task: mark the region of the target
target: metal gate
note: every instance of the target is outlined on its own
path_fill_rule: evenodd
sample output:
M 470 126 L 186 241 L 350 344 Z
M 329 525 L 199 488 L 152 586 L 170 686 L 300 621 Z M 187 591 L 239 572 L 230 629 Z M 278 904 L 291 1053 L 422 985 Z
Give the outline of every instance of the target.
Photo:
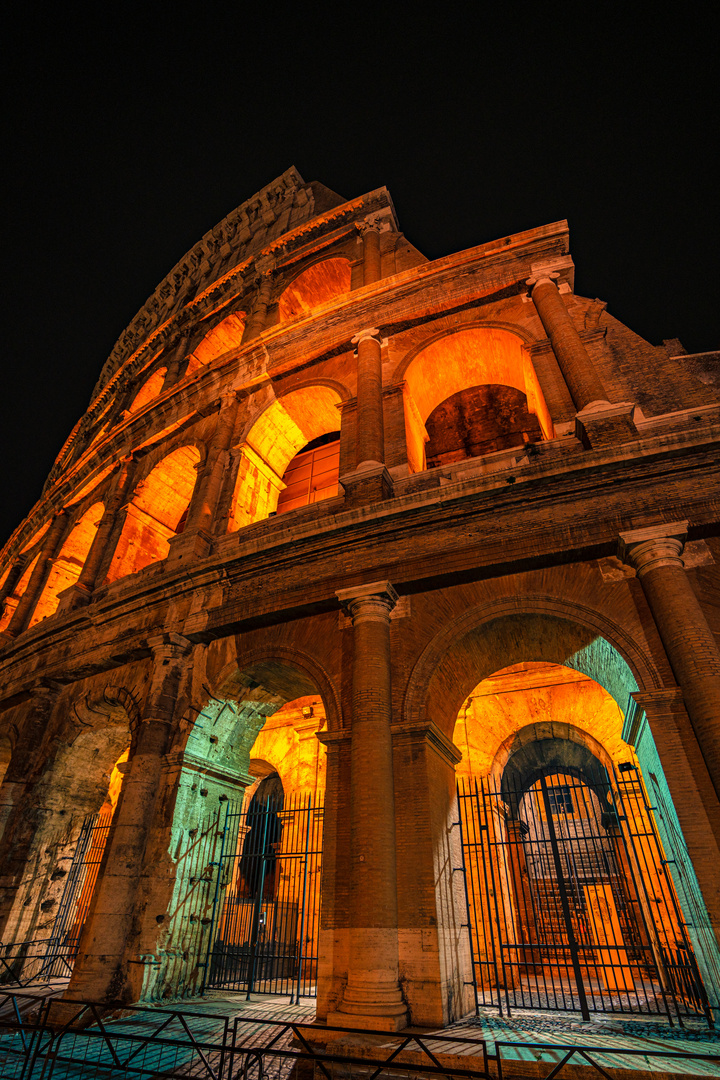
M 2 960 L 3 974 L 23 987 L 39 981 L 70 976 L 95 886 L 113 815 L 109 813 L 90 815 L 84 819 L 75 848 L 49 938 L 17 942 L 7 947 Z
M 259 805 L 254 799 L 245 810 L 229 802 L 224 821 L 205 986 L 270 994 L 292 995 L 290 999 L 316 995 L 322 852 L 323 807 L 314 805 L 310 796 L 297 799 L 271 799 Z
M 504 1009 L 521 1008 L 580 1011 L 587 1020 L 591 1011 L 678 1015 L 712 1016 L 641 779 L 634 772 L 620 772 L 614 784 L 588 783 L 570 774 L 540 776 L 526 789 L 512 789 L 504 779 L 500 789 L 489 778 L 460 781 L 458 794 L 473 971 L 478 1003 Z

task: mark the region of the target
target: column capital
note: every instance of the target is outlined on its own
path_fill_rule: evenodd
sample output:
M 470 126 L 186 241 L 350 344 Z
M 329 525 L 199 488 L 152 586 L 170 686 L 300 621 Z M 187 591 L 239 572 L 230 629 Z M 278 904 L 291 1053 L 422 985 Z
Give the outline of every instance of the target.
M 380 621 L 389 623 L 391 612 L 398 600 L 398 595 L 389 581 L 379 581 L 363 585 L 356 586 L 336 592 L 340 604 L 351 618 L 354 626 L 363 621 Z
M 159 634 L 148 638 L 147 643 L 152 652 L 154 660 L 182 658 L 193 648 L 193 643 L 183 636 L 173 632 Z
M 379 328 L 374 327 L 366 329 L 360 331 L 351 338 L 351 344 L 356 346 L 364 340 L 369 339 L 377 340 L 380 345 L 382 343 Z
M 688 521 L 652 526 L 619 534 L 618 554 L 621 560 L 632 566 L 641 579 L 649 570 L 662 566 L 670 566 L 683 569 L 682 553 L 687 534 Z

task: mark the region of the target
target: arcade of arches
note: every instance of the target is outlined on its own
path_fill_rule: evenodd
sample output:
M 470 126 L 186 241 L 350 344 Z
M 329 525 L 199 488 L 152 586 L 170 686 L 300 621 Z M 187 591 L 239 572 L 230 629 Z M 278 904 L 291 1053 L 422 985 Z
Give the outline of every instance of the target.
M 390 1030 L 449 1025 L 476 1006 L 707 1016 L 720 1008 L 720 664 L 716 621 L 720 543 L 710 487 L 720 414 L 709 360 L 645 342 L 596 301 L 576 295 L 566 222 L 558 222 L 431 262 L 403 238 L 385 188 L 350 203 L 291 171 L 215 229 L 175 268 L 117 343 L 88 408 L 64 444 L 40 500 L 3 550 L 0 577 L 0 926 L 6 975 L 31 979 L 50 954 L 67 1000 L 167 1001 L 217 989 L 316 997 L 318 1018 L 343 1027 Z

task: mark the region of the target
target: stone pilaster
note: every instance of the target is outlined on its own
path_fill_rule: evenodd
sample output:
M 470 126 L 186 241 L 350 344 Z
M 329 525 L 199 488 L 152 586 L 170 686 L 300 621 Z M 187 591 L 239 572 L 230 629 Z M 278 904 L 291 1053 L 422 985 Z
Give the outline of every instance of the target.
M 399 983 L 396 853 L 391 712 L 390 613 L 398 597 L 389 582 L 383 581 L 338 592 L 338 598 L 352 619 L 354 640 L 353 679 L 353 708 L 351 746 L 351 883 L 348 981 L 336 1012 L 328 1014 L 328 1024 L 397 1030 L 407 1025 L 407 1011 Z
M 252 310 L 247 320 L 243 334 L 242 343 L 246 343 L 263 333 L 266 327 L 268 310 L 273 286 L 274 263 L 266 265 L 258 266 L 259 275 L 256 282 L 256 292 Z
M 687 532 L 687 521 L 650 527 L 621 534 L 619 552 L 621 558 L 635 569 L 677 682 L 681 689 L 688 714 L 716 793 L 720 794 L 720 649 L 685 571 L 682 555 Z
M 228 461 L 228 453 L 233 440 L 238 412 L 238 400 L 235 392 L 229 392 L 222 395 L 215 431 L 209 446 L 207 459 L 191 501 L 185 531 L 186 533 L 196 529 L 211 531 Z
M 142 977 L 135 972 L 128 951 L 131 940 L 135 905 L 144 864 L 145 853 L 156 810 L 163 760 L 168 748 L 177 697 L 186 668 L 191 644 L 178 634 L 168 633 L 148 640 L 154 661 L 149 693 L 112 824 L 89 913 L 81 939 L 74 971 L 65 995 L 67 1000 L 124 1001 L 136 1000 L 140 994 Z
M 365 222 L 360 227 L 362 239 L 363 257 L 363 285 L 373 284 L 382 278 L 381 264 L 380 237 L 380 225 L 373 223 Z

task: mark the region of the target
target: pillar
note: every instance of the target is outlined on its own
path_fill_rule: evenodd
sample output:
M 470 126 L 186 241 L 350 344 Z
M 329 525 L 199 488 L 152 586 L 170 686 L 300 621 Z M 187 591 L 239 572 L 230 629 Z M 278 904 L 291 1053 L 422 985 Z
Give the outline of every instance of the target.
M 114 486 L 105 504 L 103 515 L 80 574 L 75 584 L 61 594 L 59 612 L 69 611 L 89 603 L 95 590 L 99 583 L 98 576 L 105 557 L 118 514 L 132 482 L 134 471 L 134 458 L 131 454 L 121 460 Z
M 65 510 L 56 515 L 43 539 L 39 557 L 31 575 L 26 589 L 18 604 L 8 625 L 3 633 L 12 639 L 24 631 L 46 580 L 52 560 L 59 548 L 67 527 L 68 516 Z
M 362 229 L 363 263 L 363 286 L 372 284 L 380 280 L 382 276 L 381 265 L 381 258 L 379 229 L 375 226 L 366 223 Z
M 551 344 L 577 410 L 581 411 L 591 405 L 607 401 L 607 394 L 560 295 L 555 280 L 557 273 L 541 271 L 527 281 L 536 310 Z
M 212 530 L 215 514 L 218 504 L 229 459 L 228 454 L 234 435 L 238 409 L 238 400 L 234 391 L 221 395 L 221 405 L 217 418 L 216 428 L 208 450 L 207 458 L 192 498 L 185 528 L 185 534 L 197 529 Z
M 384 463 L 384 433 L 382 387 L 381 341 L 376 327 L 359 332 L 351 341 L 357 346 L 357 400 L 358 420 L 356 468 L 365 465 L 376 465 Z
M 197 329 L 194 325 L 190 327 L 185 327 L 174 334 L 168 344 L 167 349 L 167 368 L 162 390 L 165 391 L 169 389 L 181 380 L 187 368 L 189 357 L 191 340 Z
M 169 745 L 176 700 L 186 668 L 191 642 L 177 634 L 168 633 L 148 639 L 153 661 L 150 689 L 109 835 L 97 884 L 81 939 L 74 971 L 64 997 L 69 1000 L 116 1001 L 128 1002 L 137 999 L 141 990 L 142 974 L 130 970 L 132 958 L 128 952 L 146 849 L 155 814 L 163 759 Z
M 399 983 L 395 823 L 391 718 L 390 614 L 398 598 L 389 582 L 384 581 L 337 592 L 338 597 L 353 621 L 353 708 L 351 742 L 350 828 L 351 832 L 351 883 L 348 979 L 338 1010 L 328 1015 L 328 1023 L 369 1029 L 398 1030 L 407 1025 L 407 1012 Z
M 687 521 L 626 532 L 620 536 L 620 556 L 635 569 L 677 682 L 681 689 L 690 720 L 716 793 L 720 796 L 720 649 L 685 571 L 682 554 L 687 531 Z
M 244 344 L 258 336 L 264 332 L 272 288 L 272 269 L 261 270 L 256 282 L 257 288 L 254 304 L 243 333 L 242 343 Z

